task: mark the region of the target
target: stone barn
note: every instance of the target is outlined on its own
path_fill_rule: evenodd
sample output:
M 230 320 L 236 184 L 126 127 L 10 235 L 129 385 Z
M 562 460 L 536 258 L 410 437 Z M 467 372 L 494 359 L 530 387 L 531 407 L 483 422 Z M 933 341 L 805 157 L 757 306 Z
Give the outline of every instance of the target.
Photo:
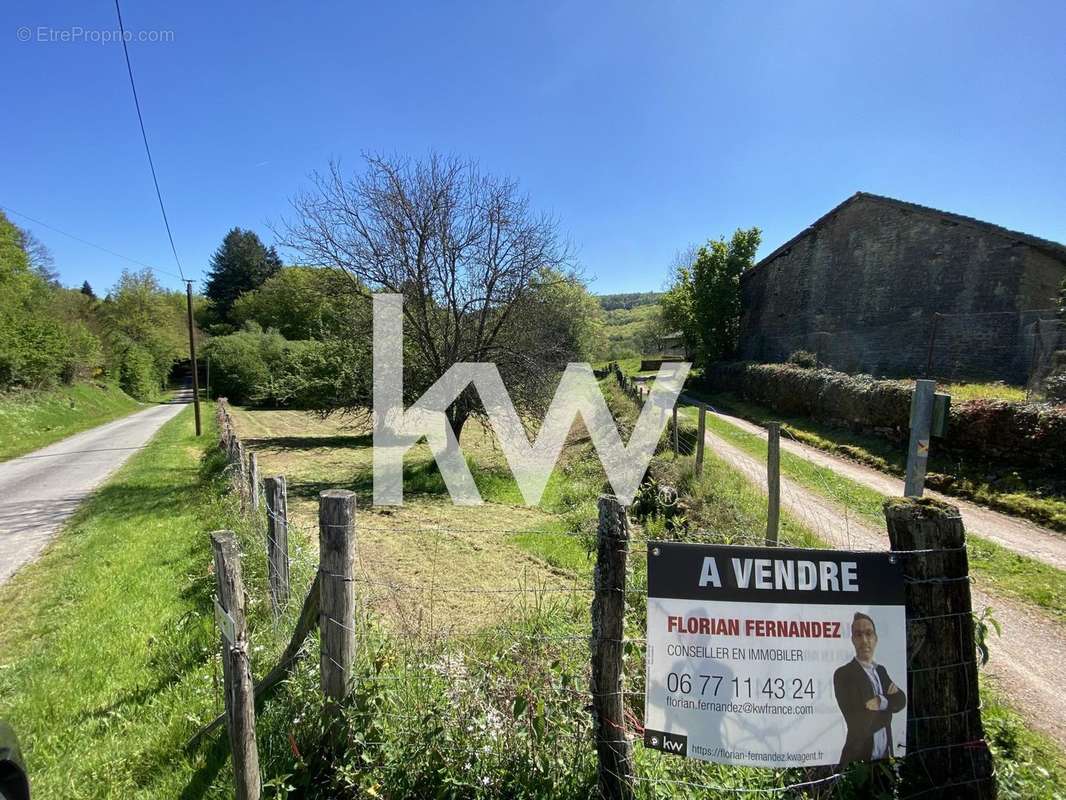
M 742 359 L 768 362 L 783 361 L 798 349 L 814 352 L 823 363 L 842 370 L 888 376 L 930 376 L 948 380 L 1001 380 L 1022 384 L 1061 342 L 1055 310 L 1059 287 L 1066 274 L 1066 246 L 970 218 L 859 191 L 767 256 L 743 275 L 739 354 Z

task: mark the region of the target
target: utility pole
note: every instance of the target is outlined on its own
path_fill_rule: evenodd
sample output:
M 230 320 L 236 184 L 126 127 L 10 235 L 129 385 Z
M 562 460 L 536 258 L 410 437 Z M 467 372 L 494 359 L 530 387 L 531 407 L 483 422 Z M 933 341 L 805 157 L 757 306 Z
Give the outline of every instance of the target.
M 187 315 L 193 389 L 193 397 L 196 435 L 201 436 L 201 425 L 198 371 L 195 344 L 193 322 L 192 293 L 192 281 L 187 279 Z

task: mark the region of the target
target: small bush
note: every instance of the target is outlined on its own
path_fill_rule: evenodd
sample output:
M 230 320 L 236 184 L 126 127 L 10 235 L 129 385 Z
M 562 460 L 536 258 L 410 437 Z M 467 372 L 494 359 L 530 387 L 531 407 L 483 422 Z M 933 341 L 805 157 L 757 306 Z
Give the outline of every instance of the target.
M 787 358 L 787 363 L 805 369 L 816 369 L 818 366 L 818 360 L 816 354 L 803 350 L 799 350 L 794 352 Z
M 1044 385 L 1044 393 L 1047 400 L 1053 402 L 1066 403 L 1066 370 L 1062 373 L 1058 374 L 1054 374 L 1047 378 Z

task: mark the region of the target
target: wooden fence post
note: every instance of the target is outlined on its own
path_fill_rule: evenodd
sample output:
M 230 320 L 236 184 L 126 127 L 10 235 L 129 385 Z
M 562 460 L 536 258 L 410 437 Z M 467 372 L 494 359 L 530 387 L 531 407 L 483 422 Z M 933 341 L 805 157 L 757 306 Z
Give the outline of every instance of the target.
M 630 536 L 629 523 L 625 508 L 612 496 L 604 495 L 599 498 L 598 507 L 599 514 L 597 558 L 594 576 L 594 595 L 592 603 L 591 674 L 590 688 L 593 702 L 594 730 L 598 760 L 598 782 L 600 797 L 609 800 L 632 800 L 634 793 L 632 747 L 625 728 L 623 684 L 623 638 L 625 609 L 626 565 Z
M 259 474 L 257 459 L 257 454 L 253 451 L 248 454 L 248 489 L 250 497 L 250 507 L 253 512 L 257 512 L 260 505 L 260 497 Z
M 339 703 L 347 697 L 355 652 L 354 618 L 355 612 L 355 596 L 353 578 L 356 543 L 355 519 L 356 497 L 353 492 L 344 490 L 328 490 L 321 493 L 319 507 L 320 539 L 320 661 L 321 690 L 327 699 L 326 709 L 329 716 L 336 717 L 339 713 Z
M 701 404 L 699 407 L 697 445 L 695 467 L 697 475 L 702 475 L 704 463 L 704 452 L 706 433 L 706 419 L 707 407 Z
M 780 495 L 780 422 L 768 422 L 767 427 L 767 477 L 768 499 L 767 532 L 766 537 L 767 545 L 776 546 L 779 541 Z
M 678 418 L 678 413 L 676 401 L 672 411 L 672 439 L 673 453 L 676 459 L 679 453 L 679 441 Z
M 964 527 L 957 507 L 935 501 L 898 498 L 885 501 L 884 508 L 892 550 L 898 551 L 906 578 L 906 598 L 908 665 L 908 752 L 902 764 L 901 797 L 917 791 L 930 800 L 995 799 L 996 789 L 992 759 L 984 738 L 978 690 L 978 666 Z
M 267 511 L 267 550 L 268 582 L 273 609 L 277 612 L 286 604 L 290 593 L 289 578 L 290 574 L 289 563 L 287 512 L 287 495 L 286 482 L 283 474 L 265 478 L 264 483 Z
M 238 547 L 233 532 L 216 530 L 211 536 L 218 595 L 216 609 L 216 617 L 222 629 L 223 673 L 227 726 L 233 758 L 236 793 L 237 800 L 259 800 L 261 793 L 259 766 L 255 730 L 254 690 L 248 650 L 248 639 L 244 605 L 244 591 Z

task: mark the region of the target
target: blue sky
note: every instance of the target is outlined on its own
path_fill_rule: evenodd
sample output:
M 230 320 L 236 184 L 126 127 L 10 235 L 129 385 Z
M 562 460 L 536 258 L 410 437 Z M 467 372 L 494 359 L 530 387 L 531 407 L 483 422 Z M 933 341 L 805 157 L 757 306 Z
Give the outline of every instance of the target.
M 290 197 L 333 157 L 354 170 L 363 151 L 423 155 L 431 149 L 478 159 L 484 169 L 516 177 L 536 207 L 556 214 L 596 292 L 660 289 L 677 249 L 752 224 L 764 229 L 763 255 L 859 189 L 969 215 L 1066 243 L 1066 3 L 915 2 L 409 3 L 183 3 L 125 0 L 124 20 L 131 31 L 172 31 L 172 42 L 130 42 L 129 46 L 154 156 L 179 254 L 189 276 L 202 276 L 211 254 L 231 226 L 251 227 L 270 240 L 267 222 L 285 215 Z M 119 43 L 46 41 L 74 28 L 112 31 L 116 26 L 112 0 L 18 1 L 0 9 L 0 66 L 5 77 L 0 146 L 0 204 L 164 270 L 176 271 L 155 200 Z M 64 283 L 107 289 L 127 263 L 13 216 L 51 247 Z M 30 28 L 30 42 L 19 41 L 19 27 Z

